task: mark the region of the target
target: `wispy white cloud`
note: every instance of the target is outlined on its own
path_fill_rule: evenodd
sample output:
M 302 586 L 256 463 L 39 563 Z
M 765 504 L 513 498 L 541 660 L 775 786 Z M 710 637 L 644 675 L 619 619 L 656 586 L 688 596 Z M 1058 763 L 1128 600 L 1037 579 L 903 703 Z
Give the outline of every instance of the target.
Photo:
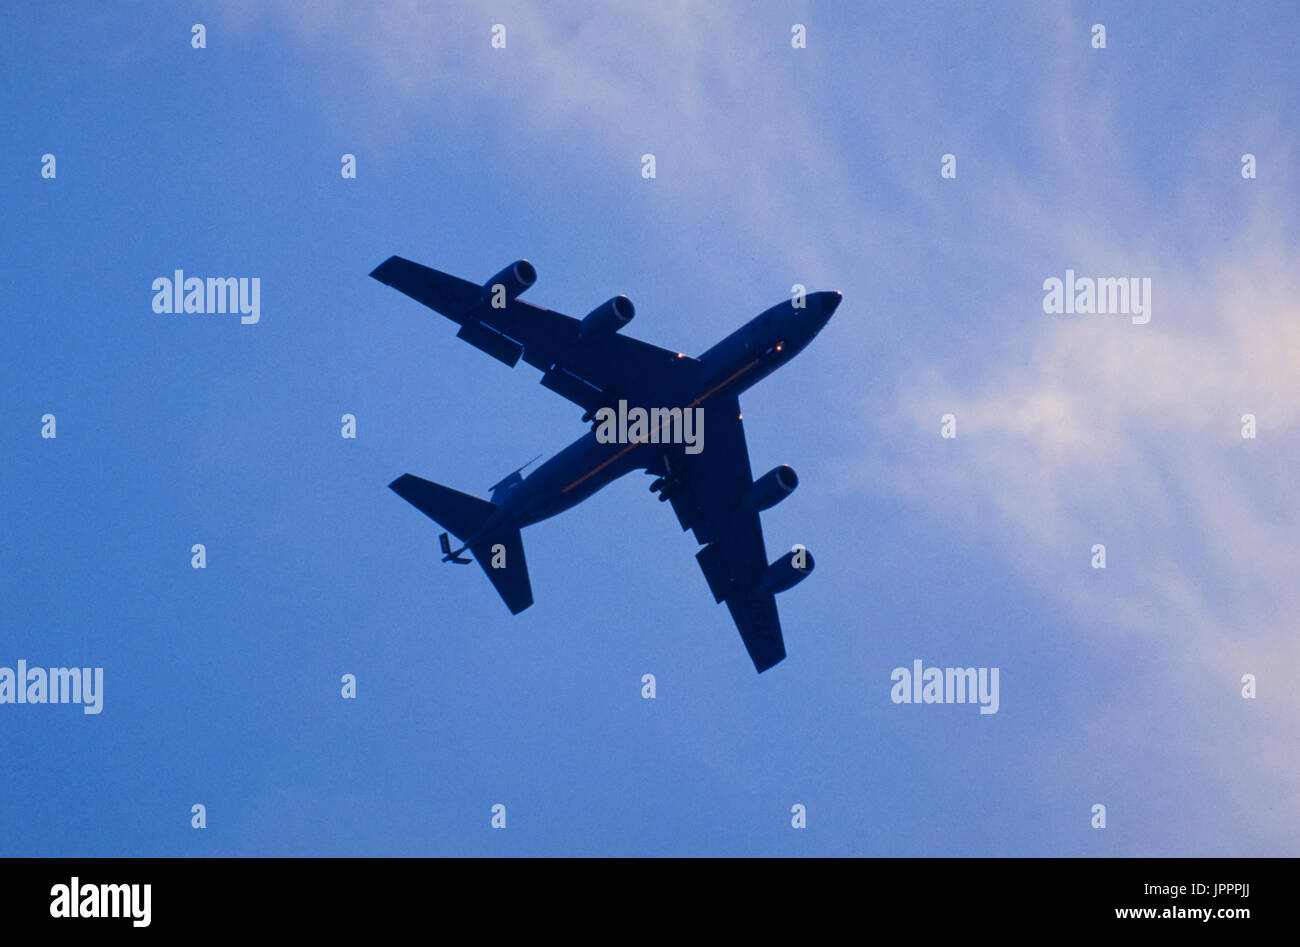
M 1231 807 L 1183 842 L 1202 854 L 1292 853 L 1300 839 L 1300 696 L 1290 684 L 1300 672 L 1300 479 L 1300 256 L 1278 208 L 1255 205 L 1250 225 L 1198 246 L 1194 261 L 1142 237 L 1139 247 L 1114 224 L 1095 221 L 1059 240 L 1064 259 L 1088 259 L 1107 276 L 1155 272 L 1155 315 L 1149 325 L 1135 326 L 1124 316 L 1048 316 L 1023 325 L 1024 352 L 964 378 L 942 365 L 917 365 L 897 387 L 894 412 L 867 411 L 869 448 L 844 469 L 844 484 L 885 482 L 937 518 L 960 518 L 971 542 L 993 542 L 1028 580 L 1068 605 L 1074 622 L 1089 635 L 1079 648 L 1141 697 L 1123 705 L 1081 707 L 1069 751 L 1046 750 L 1050 765 L 1078 785 L 1101 759 L 1136 767 L 1166 755 L 1182 770 L 1178 786 L 1214 787 Z M 1230 716 L 1245 672 L 1260 679 L 1259 711 L 1244 722 Z M 940 416 L 951 411 L 958 419 L 959 440 L 938 449 Z M 1042 294 L 1021 285 L 1006 304 L 1032 311 Z M 1090 568 L 1090 547 L 1097 541 L 1108 547 L 1107 573 Z M 1258 418 L 1258 439 L 1241 438 L 1242 415 Z M 1160 656 L 1155 664 L 1133 659 L 1134 649 Z M 1144 738 L 1115 740 L 1139 725 Z M 1189 805 L 1183 796 L 1168 800 L 1175 809 Z
M 453 116 L 471 133 L 490 134 L 481 124 L 482 105 L 509 104 L 513 147 L 553 147 L 568 141 L 583 149 L 594 165 L 617 163 L 636 175 L 641 153 L 656 154 L 664 206 L 694 220 L 700 207 L 726 208 L 715 224 L 729 233 L 817 232 L 818 241 L 770 241 L 759 252 L 780 257 L 810 282 L 831 276 L 825 246 L 834 245 L 839 253 L 886 254 L 888 233 L 861 225 L 840 197 L 856 186 L 842 157 L 822 147 L 828 131 L 807 106 L 806 90 L 782 80 L 800 65 L 791 57 L 761 52 L 788 45 L 788 24 L 747 15 L 746 6 L 726 3 L 583 4 L 504 2 L 487 11 L 475 4 L 429 4 L 411 0 L 390 0 L 361 7 L 336 0 L 308 4 L 281 2 L 268 14 L 262 4 L 237 4 L 229 11 L 232 25 L 249 30 L 271 16 L 290 30 L 302 49 L 331 57 L 357 87 L 355 97 L 369 102 L 369 134 L 399 137 L 406 127 Z M 506 26 L 506 50 L 491 49 L 491 26 L 498 22 Z M 698 266 L 727 268 L 731 262 L 700 259 Z

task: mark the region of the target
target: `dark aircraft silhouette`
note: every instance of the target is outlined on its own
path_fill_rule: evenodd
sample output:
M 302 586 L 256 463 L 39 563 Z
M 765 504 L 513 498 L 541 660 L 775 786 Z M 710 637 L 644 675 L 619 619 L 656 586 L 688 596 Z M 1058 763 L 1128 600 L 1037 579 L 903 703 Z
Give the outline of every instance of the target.
M 775 596 L 807 577 L 815 562 L 801 545 L 768 564 L 759 513 L 786 498 L 799 483 L 794 470 L 784 464 L 753 480 L 737 396 L 799 353 L 825 325 L 842 300 L 839 292 L 820 292 L 773 306 L 695 359 L 618 334 L 636 312 L 626 296 L 613 297 L 580 321 L 517 299 L 537 280 L 534 266 L 517 260 L 481 286 L 393 255 L 369 274 L 461 325 L 457 337 L 512 367 L 521 359 L 543 372 L 541 383 L 584 409 L 584 422 L 609 416 L 603 410 L 680 408 L 703 416 L 703 435 L 693 452 L 687 443 L 661 443 L 656 431 L 629 442 L 601 443 L 596 427 L 524 478 L 519 468 L 492 487 L 489 502 L 406 473 L 388 486 L 463 543 L 453 551 L 446 532 L 440 537 L 444 562 L 469 563 L 462 554 L 469 549 L 513 614 L 534 602 L 519 531 L 570 508 L 619 477 L 639 468 L 656 477 L 649 489 L 671 504 L 684 530 L 692 530 L 702 547 L 696 556 L 715 601 L 726 603 L 757 671 L 762 672 L 786 657 Z

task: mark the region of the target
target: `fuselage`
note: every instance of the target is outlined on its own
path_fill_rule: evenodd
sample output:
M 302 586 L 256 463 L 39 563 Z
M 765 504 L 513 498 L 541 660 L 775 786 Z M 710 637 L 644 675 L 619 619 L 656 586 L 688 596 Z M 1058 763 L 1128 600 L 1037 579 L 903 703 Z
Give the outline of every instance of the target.
M 839 292 L 820 292 L 807 295 L 801 308 L 789 301 L 773 306 L 702 354 L 668 404 L 634 405 L 643 408 L 680 408 L 684 411 L 708 406 L 712 400 L 740 394 L 793 358 L 822 330 L 841 300 Z M 505 529 L 520 529 L 565 511 L 631 471 L 644 468 L 664 450 L 661 444 L 648 442 L 611 443 L 599 441 L 594 427 L 507 491 L 497 511 L 485 522 L 471 542 Z M 702 436 L 702 448 L 708 449 L 707 425 Z

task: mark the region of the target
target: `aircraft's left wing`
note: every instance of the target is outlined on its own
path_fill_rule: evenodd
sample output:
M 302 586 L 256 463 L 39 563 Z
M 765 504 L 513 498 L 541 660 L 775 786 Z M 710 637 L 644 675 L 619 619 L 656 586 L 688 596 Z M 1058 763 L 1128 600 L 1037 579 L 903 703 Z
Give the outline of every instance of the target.
M 393 255 L 369 274 L 461 325 L 457 337 L 512 367 L 521 359 L 543 372 L 542 384 L 592 413 L 603 406 L 615 406 L 621 397 L 633 403 L 665 400 L 673 378 L 695 372 L 698 360 L 610 331 L 581 339 L 577 319 L 514 298 L 502 308 L 490 307 L 485 287 Z
M 726 603 L 756 669 L 761 672 L 781 661 L 786 655 L 774 594 L 759 588 L 759 581 L 768 564 L 759 512 L 738 508 L 753 482 L 738 401 L 733 395 L 705 402 L 703 449 L 696 455 L 686 454 L 682 445 L 668 445 L 658 461 L 665 469 L 648 468 L 649 472 L 665 474 L 675 480 L 667 496 L 683 528 L 693 530 L 698 541 L 705 544 L 696 557 L 716 601 Z

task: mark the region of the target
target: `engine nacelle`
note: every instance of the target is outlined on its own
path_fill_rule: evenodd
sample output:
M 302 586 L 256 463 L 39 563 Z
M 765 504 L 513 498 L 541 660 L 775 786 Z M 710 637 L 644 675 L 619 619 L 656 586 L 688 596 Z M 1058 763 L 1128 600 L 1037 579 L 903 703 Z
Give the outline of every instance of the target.
M 800 546 L 770 564 L 761 575 L 759 586 L 763 591 L 778 593 L 788 590 L 805 578 L 813 571 L 815 563 L 811 553 Z
M 485 301 L 488 306 L 492 306 L 494 299 L 500 298 L 494 287 L 500 285 L 503 289 L 507 301 L 512 301 L 536 282 L 538 274 L 532 264 L 525 260 L 519 260 L 503 269 L 484 284 Z
M 590 337 L 617 331 L 631 321 L 635 314 L 635 308 L 630 299 L 623 295 L 619 295 L 608 300 L 581 320 L 578 337 Z
M 790 495 L 799 484 L 798 476 L 792 467 L 783 464 L 773 469 L 754 482 L 743 498 L 741 508 L 747 511 L 763 511 L 775 505 Z

